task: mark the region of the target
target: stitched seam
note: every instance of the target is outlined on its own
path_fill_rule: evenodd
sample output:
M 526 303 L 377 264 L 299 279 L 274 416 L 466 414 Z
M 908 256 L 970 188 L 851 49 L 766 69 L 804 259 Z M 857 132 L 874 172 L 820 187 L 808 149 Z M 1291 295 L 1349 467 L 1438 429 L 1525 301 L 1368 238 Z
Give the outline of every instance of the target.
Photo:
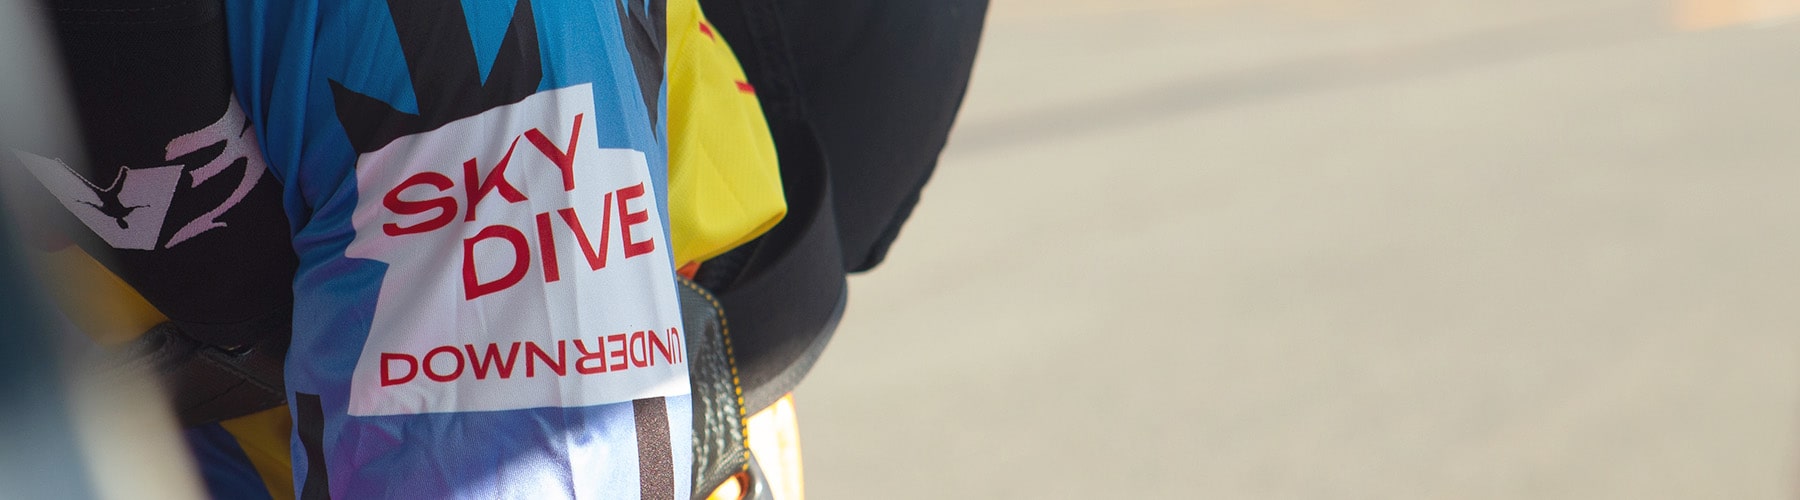
M 736 399 L 738 416 L 743 438 L 743 453 L 744 463 L 740 468 L 740 472 L 748 472 L 750 460 L 750 446 L 745 403 L 732 344 L 729 326 L 723 307 L 712 294 L 688 280 L 680 279 L 679 283 L 699 294 L 708 301 L 718 315 L 721 327 L 723 341 L 731 374 L 731 381 Z

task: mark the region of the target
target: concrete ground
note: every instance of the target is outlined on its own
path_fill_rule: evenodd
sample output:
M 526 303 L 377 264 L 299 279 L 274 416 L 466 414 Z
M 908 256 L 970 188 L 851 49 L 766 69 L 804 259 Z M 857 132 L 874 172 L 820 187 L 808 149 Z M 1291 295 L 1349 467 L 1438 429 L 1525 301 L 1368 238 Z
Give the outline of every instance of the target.
M 1792 1 L 1467 0 L 995 0 L 968 101 L 937 175 L 884 267 L 853 279 L 849 310 L 834 342 L 798 393 L 809 494 L 813 499 L 1038 498 L 1410 499 L 1773 499 L 1800 494 L 1800 223 L 1800 23 L 1785 24 Z

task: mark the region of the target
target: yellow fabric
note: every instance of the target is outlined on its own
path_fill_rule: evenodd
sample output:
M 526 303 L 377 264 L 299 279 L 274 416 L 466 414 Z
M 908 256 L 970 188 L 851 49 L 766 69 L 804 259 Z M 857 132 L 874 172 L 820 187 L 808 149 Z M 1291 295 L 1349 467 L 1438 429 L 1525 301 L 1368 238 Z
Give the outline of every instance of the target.
M 695 0 L 673 0 L 667 4 L 668 62 L 669 210 L 676 267 L 708 259 L 753 239 L 775 225 L 786 212 L 775 149 L 758 101 L 731 49 L 707 23 Z
M 52 252 L 45 257 L 51 279 L 45 280 L 49 293 L 60 308 L 71 321 L 97 343 L 106 346 L 119 345 L 134 339 L 168 319 L 150 304 L 130 286 L 77 246 L 71 245 Z
M 295 499 L 294 492 L 289 439 L 292 425 L 288 406 L 284 405 L 268 410 L 220 422 L 221 426 L 234 437 L 258 474 L 274 500 L 290 500 Z

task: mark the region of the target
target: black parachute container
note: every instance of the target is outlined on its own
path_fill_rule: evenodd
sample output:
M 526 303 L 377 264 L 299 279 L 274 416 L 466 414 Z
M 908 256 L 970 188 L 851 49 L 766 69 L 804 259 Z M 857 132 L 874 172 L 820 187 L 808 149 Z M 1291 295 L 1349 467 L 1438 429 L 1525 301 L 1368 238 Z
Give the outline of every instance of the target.
M 868 270 L 879 264 L 915 205 L 945 143 L 968 82 L 987 7 L 986 0 L 879 1 L 875 0 L 700 0 L 710 21 L 731 44 L 760 100 L 777 149 L 789 212 L 782 222 L 759 240 L 702 265 L 697 279 L 718 292 L 730 323 L 748 410 L 766 407 L 798 384 L 827 343 L 844 308 L 846 274 Z

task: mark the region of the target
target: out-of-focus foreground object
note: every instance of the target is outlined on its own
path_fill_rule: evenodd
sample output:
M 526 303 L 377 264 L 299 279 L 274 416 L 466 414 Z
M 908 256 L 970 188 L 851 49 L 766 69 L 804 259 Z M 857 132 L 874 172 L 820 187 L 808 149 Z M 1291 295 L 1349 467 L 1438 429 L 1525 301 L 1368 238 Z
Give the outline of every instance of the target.
M 776 500 L 804 500 L 803 471 L 798 423 L 792 394 L 788 394 L 763 410 L 749 417 L 747 424 L 749 447 L 762 471 L 763 479 Z
M 1718 28 L 1741 24 L 1772 23 L 1796 16 L 1800 16 L 1800 1 L 1792 0 L 1675 0 L 1674 21 L 1677 27 L 1684 30 L 1698 30 Z
M 0 489 L 9 498 L 192 498 L 200 496 L 190 463 L 170 457 L 183 457 L 172 422 L 156 388 L 141 377 L 100 370 L 92 344 L 72 331 L 72 324 L 50 307 L 41 284 L 59 276 L 32 276 L 36 256 L 26 242 L 33 236 L 19 232 L 19 221 L 38 218 L 28 206 L 0 191 L 0 299 Z M 14 152 L 20 148 L 65 146 L 73 135 L 66 104 L 39 17 L 19 2 L 0 3 L 0 95 L 0 168 L 9 176 L 20 172 Z
M 754 458 L 750 469 L 721 484 L 708 495 L 706 500 L 804 500 L 803 472 L 798 424 L 791 393 L 746 420 L 748 447 Z

